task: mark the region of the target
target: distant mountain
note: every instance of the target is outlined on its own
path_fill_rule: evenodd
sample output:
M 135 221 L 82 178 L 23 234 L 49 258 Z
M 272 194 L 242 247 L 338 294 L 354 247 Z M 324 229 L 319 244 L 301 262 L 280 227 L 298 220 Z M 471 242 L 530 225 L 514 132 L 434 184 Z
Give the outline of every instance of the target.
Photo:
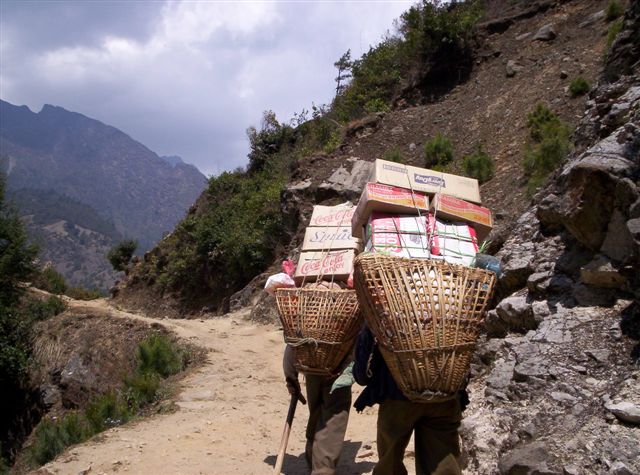
M 103 250 L 124 237 L 137 239 L 140 245 L 139 251 L 146 251 L 178 222 L 206 186 L 207 178 L 192 165 L 187 164 L 179 157 L 161 157 L 119 130 L 78 113 L 70 112 L 60 107 L 45 105 L 39 113 L 35 113 L 25 106 L 16 106 L 0 100 L 0 168 L 7 176 L 7 189 L 21 208 L 33 235 L 48 236 L 43 246 L 56 267 L 70 277 L 72 267 L 83 266 L 77 259 L 87 261 L 82 249 L 76 250 L 79 255 L 72 259 L 68 255 L 61 264 L 62 254 L 52 251 L 59 239 L 49 242 L 51 225 L 58 229 L 54 223 L 66 223 L 67 231 L 80 228 L 84 244 L 75 241 L 73 232 L 53 234 L 64 241 L 67 254 L 75 247 L 87 247 L 91 253 L 100 253 L 99 260 L 104 265 L 78 273 L 76 268 L 74 282 L 86 284 L 91 281 L 90 275 L 104 271 L 110 273 L 110 267 L 104 256 Z
M 179 165 L 186 165 L 182 158 L 178 156 L 161 156 L 160 158 L 171 165 L 173 167 L 175 167 Z M 194 165 L 189 165 L 192 166 Z

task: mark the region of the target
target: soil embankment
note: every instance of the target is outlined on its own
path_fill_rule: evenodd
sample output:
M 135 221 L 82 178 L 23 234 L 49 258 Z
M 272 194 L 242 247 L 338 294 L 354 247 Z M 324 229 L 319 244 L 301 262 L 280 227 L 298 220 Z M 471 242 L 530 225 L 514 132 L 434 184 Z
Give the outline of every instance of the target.
M 205 349 L 207 353 L 205 364 L 196 369 L 181 382 L 181 388 L 176 397 L 177 412 L 158 415 L 109 430 L 80 445 L 70 448 L 54 461 L 39 470 L 39 474 L 116 473 L 161 474 L 247 474 L 268 473 L 274 464 L 289 400 L 282 375 L 281 357 L 284 346 L 281 331 L 274 325 L 257 325 L 245 321 L 243 313 L 234 313 L 223 318 L 200 320 L 161 320 L 161 324 L 181 338 Z M 345 474 L 371 473 L 375 460 L 375 410 L 359 415 L 354 411 L 351 416 L 340 471 Z M 304 428 L 307 416 L 307 407 L 299 406 L 290 439 L 284 469 L 286 473 L 305 473 L 304 450 Z M 94 312 L 115 318 L 131 319 L 158 324 L 158 320 L 114 309 L 104 299 L 90 302 L 71 302 L 70 305 L 87 306 Z

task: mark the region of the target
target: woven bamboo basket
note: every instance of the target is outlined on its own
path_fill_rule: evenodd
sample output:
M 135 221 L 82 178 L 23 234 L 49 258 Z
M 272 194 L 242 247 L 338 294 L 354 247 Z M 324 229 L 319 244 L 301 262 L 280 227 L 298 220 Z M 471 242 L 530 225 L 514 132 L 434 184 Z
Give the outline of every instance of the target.
M 449 398 L 461 388 L 466 378 L 487 305 L 492 296 L 496 280 L 494 273 L 480 269 L 450 264 L 443 261 L 428 259 L 407 259 L 375 253 L 367 253 L 357 256 L 354 265 L 355 287 L 366 321 L 377 340 L 382 354 L 393 376 L 403 393 L 416 403 Z
M 296 288 L 294 289 L 279 289 L 275 292 L 279 315 L 283 326 L 285 342 L 293 347 L 296 363 L 296 367 L 300 372 L 313 374 L 334 375 L 340 364 L 352 348 L 363 321 L 355 290 L 331 290 Z

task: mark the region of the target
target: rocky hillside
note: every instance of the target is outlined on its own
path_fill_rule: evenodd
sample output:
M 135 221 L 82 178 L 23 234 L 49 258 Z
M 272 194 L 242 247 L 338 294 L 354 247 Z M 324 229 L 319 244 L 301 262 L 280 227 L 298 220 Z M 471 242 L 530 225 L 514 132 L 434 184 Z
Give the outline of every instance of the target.
M 368 173 L 368 163 L 393 152 L 407 163 L 424 166 L 424 144 L 440 133 L 453 142 L 455 159 L 447 168 L 454 173 L 462 173 L 462 157 L 481 147 L 494 159 L 496 172 L 480 189 L 484 203 L 494 211 L 497 227 L 491 238 L 496 251 L 517 218 L 530 204 L 523 162 L 527 132 L 527 115 L 540 103 L 545 104 L 573 129 L 584 114 L 585 97 L 569 92 L 572 81 L 580 77 L 591 83 L 596 82 L 602 70 L 607 47 L 607 32 L 611 25 L 603 13 L 606 1 L 588 1 L 486 2 L 485 14 L 476 24 L 469 54 L 472 67 L 467 78 L 462 72 L 444 77 L 438 88 L 430 89 L 413 74 L 383 98 L 389 98 L 391 109 L 346 122 L 330 136 L 338 139 L 335 147 L 311 148 L 308 139 L 323 124 L 314 119 L 299 126 L 287 136 L 285 128 L 268 127 L 261 130 L 271 142 L 258 145 L 249 158 L 253 164 L 278 158 L 286 164 L 286 172 L 280 197 L 280 228 L 269 245 L 273 252 L 262 259 L 262 264 L 244 273 L 244 279 L 230 280 L 226 286 L 214 285 L 216 277 L 234 265 L 214 262 L 211 258 L 219 241 L 199 242 L 207 231 L 204 221 L 213 202 L 219 207 L 227 193 L 204 193 L 190 218 L 196 223 L 194 231 L 179 227 L 176 234 L 181 239 L 163 241 L 132 273 L 132 278 L 121 287 L 119 298 L 133 307 L 163 315 L 199 312 L 202 308 L 224 310 L 231 305 L 245 305 L 263 297 L 255 292 L 265 280 L 259 272 L 288 255 L 294 257 L 313 204 L 357 200 Z M 183 282 L 197 273 L 201 286 L 186 292 L 184 287 L 163 285 L 173 256 L 183 259 L 192 255 L 191 274 L 175 280 Z M 274 156 L 263 152 L 272 148 L 278 133 L 284 136 L 284 143 Z M 235 296 L 253 277 L 257 277 L 252 285 Z M 339 101 L 333 108 L 340 111 Z
M 496 174 L 480 188 L 484 203 L 494 210 L 498 225 L 491 236 L 493 249 L 503 262 L 504 272 L 472 370 L 471 399 L 462 431 L 466 450 L 467 474 L 624 474 L 639 473 L 640 375 L 637 364 L 640 353 L 640 230 L 640 1 L 629 2 L 625 18 L 613 18 L 605 1 L 488 2 L 484 17 L 476 26 L 473 67 L 467 79 L 432 97 L 415 88 L 393 98 L 393 110 L 373 114 L 345 125 L 339 146 L 335 150 L 298 155 L 291 163 L 289 180 L 279 198 L 284 228 L 273 266 L 225 301 L 211 295 L 190 307 L 180 296 L 180 288 L 159 292 L 149 275 L 150 263 L 173 256 L 169 243 L 162 244 L 137 267 L 119 291 L 120 303 L 150 309 L 152 301 L 156 315 L 204 313 L 221 308 L 251 306 L 253 319 L 275 320 L 273 300 L 259 291 L 267 273 L 276 270 L 282 256 L 295 257 L 313 204 L 357 199 L 370 170 L 370 162 L 393 150 L 394 156 L 415 165 L 423 165 L 423 144 L 440 132 L 452 140 L 457 158 L 449 170 L 462 171 L 461 157 L 481 145 L 495 160 Z M 571 145 L 547 180 L 532 186 L 527 163 L 537 102 L 547 105 L 571 130 Z M 195 221 L 206 214 L 206 206 L 214 197 L 210 189 L 190 216 Z M 585 96 L 575 93 L 574 79 L 580 76 L 595 87 Z
M 6 174 L 9 193 L 14 195 L 28 222 L 33 235 L 39 237 L 44 249 L 44 259 L 52 262 L 72 284 L 106 288 L 114 281 L 109 264 L 104 258 L 105 250 L 124 237 L 137 239 L 142 251 L 147 250 L 178 222 L 204 188 L 207 180 L 196 168 L 179 160 L 165 160 L 117 129 L 77 113 L 67 111 L 63 108 L 47 105 L 38 113 L 1 101 L 0 106 L 0 170 Z

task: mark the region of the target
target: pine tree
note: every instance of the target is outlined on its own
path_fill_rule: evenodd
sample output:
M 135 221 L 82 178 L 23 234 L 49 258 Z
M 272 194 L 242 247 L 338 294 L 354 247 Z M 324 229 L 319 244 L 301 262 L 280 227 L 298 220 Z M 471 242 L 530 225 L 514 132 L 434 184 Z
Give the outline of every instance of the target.
M 341 92 L 346 88 L 348 84 L 347 82 L 352 76 L 351 72 L 353 64 L 351 57 L 350 48 L 347 52 L 342 55 L 338 61 L 333 64 L 338 70 L 338 74 L 335 80 L 337 84 L 336 89 L 336 96 L 340 95 Z

